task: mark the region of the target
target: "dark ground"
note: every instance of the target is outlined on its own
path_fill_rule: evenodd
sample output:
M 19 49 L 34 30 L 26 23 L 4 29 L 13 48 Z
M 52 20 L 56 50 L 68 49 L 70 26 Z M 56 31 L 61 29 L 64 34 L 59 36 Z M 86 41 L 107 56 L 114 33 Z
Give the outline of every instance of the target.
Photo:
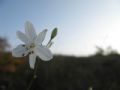
M 102 56 L 104 55 L 96 55 L 87 57 L 83 57 L 75 58 L 77 57 L 59 56 L 55 56 L 54 59 L 48 62 L 45 62 L 40 60 L 39 68 L 37 74 L 38 76 L 34 82 L 33 86 L 32 86 L 31 90 L 88 90 L 88 88 L 92 86 L 93 88 L 93 90 L 120 90 L 120 55 L 116 54 L 111 54 L 113 55 Z M 25 64 L 14 73 L 6 72 L 0 72 L 0 90 L 26 90 L 27 85 L 29 82 L 31 78 L 33 71 L 29 68 L 28 64 Z

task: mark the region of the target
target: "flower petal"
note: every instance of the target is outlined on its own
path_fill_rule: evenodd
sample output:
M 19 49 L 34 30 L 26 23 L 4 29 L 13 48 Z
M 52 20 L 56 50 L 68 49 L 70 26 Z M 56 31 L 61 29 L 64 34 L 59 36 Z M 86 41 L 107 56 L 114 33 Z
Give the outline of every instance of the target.
M 34 49 L 34 53 L 39 56 L 42 60 L 47 61 L 48 61 L 53 58 L 53 56 L 50 50 L 45 46 L 36 46 Z
M 45 38 L 47 31 L 47 29 L 43 30 L 42 32 L 40 32 L 35 41 L 35 44 L 42 44 L 42 43 Z
M 12 50 L 12 55 L 15 57 L 22 57 L 26 56 L 29 52 L 26 48 L 26 46 L 24 45 L 18 45 L 17 47 Z
M 17 31 L 17 35 L 20 40 L 27 44 L 29 43 L 29 40 L 25 34 L 19 31 Z
M 28 38 L 31 38 L 29 39 L 33 41 L 34 39 L 35 41 L 36 36 L 37 37 L 33 24 L 31 22 L 27 21 L 25 24 L 25 31 Z
M 36 59 L 36 55 L 34 54 L 30 54 L 29 56 L 29 60 L 30 68 L 34 69 Z

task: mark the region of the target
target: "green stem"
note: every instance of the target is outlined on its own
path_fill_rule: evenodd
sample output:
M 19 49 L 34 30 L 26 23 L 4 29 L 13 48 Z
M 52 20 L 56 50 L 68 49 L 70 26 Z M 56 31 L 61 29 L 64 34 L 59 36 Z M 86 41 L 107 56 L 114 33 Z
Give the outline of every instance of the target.
M 29 89 L 31 88 L 34 81 L 37 77 L 36 72 L 37 74 L 38 63 L 39 59 L 38 61 L 38 57 L 35 59 L 37 59 L 35 64 L 34 73 L 33 71 L 33 76 L 27 88 L 27 90 L 31 90 Z
M 47 47 L 52 40 L 50 39 L 47 45 L 46 45 Z

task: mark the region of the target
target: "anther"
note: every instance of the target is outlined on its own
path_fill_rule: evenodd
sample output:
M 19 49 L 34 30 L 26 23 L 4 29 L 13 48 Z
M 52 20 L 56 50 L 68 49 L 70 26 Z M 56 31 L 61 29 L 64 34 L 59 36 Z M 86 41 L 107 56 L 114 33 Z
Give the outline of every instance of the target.
M 25 47 L 25 45 L 21 45 L 24 47 Z

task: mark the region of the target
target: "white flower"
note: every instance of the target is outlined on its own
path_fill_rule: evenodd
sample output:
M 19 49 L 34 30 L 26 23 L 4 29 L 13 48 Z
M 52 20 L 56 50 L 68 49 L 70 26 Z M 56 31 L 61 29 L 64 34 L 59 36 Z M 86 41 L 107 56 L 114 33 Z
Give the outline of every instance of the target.
M 40 32 L 38 36 L 37 35 L 33 26 L 31 22 L 27 21 L 25 24 L 25 34 L 19 31 L 17 33 L 18 38 L 26 44 L 21 44 L 17 46 L 17 47 L 13 49 L 12 54 L 13 56 L 18 57 L 23 57 L 28 55 L 29 53 L 29 63 L 31 68 L 34 69 L 34 67 L 36 59 L 37 56 L 42 59 L 42 60 L 47 61 L 53 58 L 53 56 L 51 52 L 48 48 L 48 47 L 42 45 L 42 43 L 45 38 L 47 30 L 42 30 L 44 31 Z

